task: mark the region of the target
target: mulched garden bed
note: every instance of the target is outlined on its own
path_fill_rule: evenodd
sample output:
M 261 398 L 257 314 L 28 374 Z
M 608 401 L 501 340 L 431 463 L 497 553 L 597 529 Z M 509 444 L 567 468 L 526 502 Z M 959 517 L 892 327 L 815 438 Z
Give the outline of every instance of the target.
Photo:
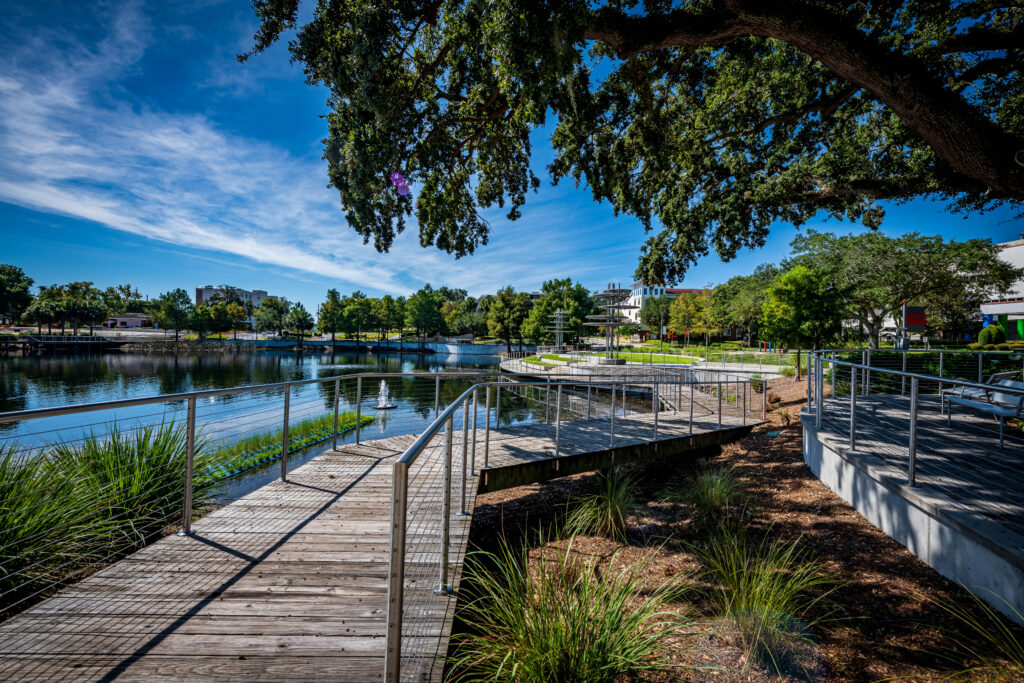
M 709 461 L 734 467 L 743 480 L 750 498 L 747 530 L 784 542 L 798 539 L 799 547 L 835 576 L 840 586 L 827 597 L 828 619 L 812 630 L 818 648 L 804 659 L 803 671 L 788 680 L 875 681 L 886 679 L 938 680 L 975 663 L 955 651 L 947 632 L 957 625 L 943 610 L 927 600 L 970 604 L 970 597 L 872 525 L 816 479 L 803 462 L 799 413 L 804 401 L 804 384 L 783 377 L 770 383 L 771 398 L 775 399 L 766 424 L 756 427 L 748 437 L 722 448 Z M 471 549 L 496 551 L 502 538 L 514 548 L 527 544 L 533 558 L 567 543 L 539 530 L 559 526 L 571 498 L 596 491 L 596 474 L 585 474 L 478 496 L 470 539 Z M 654 582 L 697 571 L 700 565 L 687 549 L 702 533 L 689 511 L 666 503 L 646 502 L 629 520 L 627 545 L 596 537 L 576 537 L 571 551 L 606 564 L 614 554 L 616 566 L 646 557 L 645 577 Z M 784 681 L 755 663 L 748 663 L 727 625 L 710 617 L 704 605 L 679 604 L 672 607 L 694 619 L 695 627 L 669 647 L 680 668 L 665 680 L 716 681 Z M 696 470 L 700 463 L 689 458 L 654 462 L 639 468 L 642 501 L 656 501 L 665 482 Z M 980 674 L 971 674 L 969 680 L 983 679 Z

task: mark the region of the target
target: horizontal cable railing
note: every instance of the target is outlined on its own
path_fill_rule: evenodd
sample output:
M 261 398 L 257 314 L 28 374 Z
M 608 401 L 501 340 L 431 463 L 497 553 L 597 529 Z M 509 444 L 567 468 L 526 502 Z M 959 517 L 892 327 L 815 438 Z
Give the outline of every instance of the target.
M 846 423 L 849 450 L 856 451 L 858 440 L 858 403 L 863 417 L 865 402 L 871 398 L 892 397 L 889 413 L 879 418 L 877 408 L 873 409 L 872 419 L 883 420 L 889 438 L 884 447 L 905 462 L 907 484 L 914 487 L 918 484 L 917 454 L 922 438 L 919 428 L 922 407 L 930 408 L 945 416 L 946 426 L 951 425 L 954 406 L 995 418 L 998 423 L 998 444 L 1003 449 L 1005 425 L 1008 419 L 1024 419 L 1024 352 L 983 352 L 932 350 L 838 349 L 809 353 L 810 369 L 806 377 L 807 409 L 816 429 L 822 429 L 823 419 L 840 418 Z M 901 441 L 897 435 L 901 430 L 904 435 Z
M 448 404 L 393 466 L 392 513 L 385 678 L 390 681 L 422 679 L 436 665 L 439 643 L 433 629 L 439 628 L 438 613 L 448 608 L 439 598 L 451 592 L 452 526 L 456 518 L 467 513 L 467 481 L 492 463 L 491 435 L 498 426 L 510 424 L 509 414 L 522 409 L 508 405 L 515 399 L 524 399 L 536 409 L 532 419 L 517 422 L 546 424 L 551 458 L 563 457 L 571 446 L 563 440 L 563 427 L 575 420 L 585 420 L 590 450 L 596 435 L 603 433 L 610 448 L 630 440 L 659 438 L 659 419 L 665 412 L 687 421 L 687 433 L 692 433 L 695 419 L 717 415 L 717 427 L 723 426 L 722 415 L 733 416 L 745 425 L 751 412 L 764 414 L 766 395 L 764 380 L 717 371 L 686 368 L 652 368 L 628 374 L 553 376 L 549 379 L 518 381 L 505 376 L 499 381 L 474 384 Z
M 287 479 L 288 470 L 342 440 L 357 441 L 367 436 L 417 433 L 433 421 L 442 406 L 467 385 L 495 375 L 476 372 L 347 375 L 0 413 L 0 618 L 12 615 L 50 592 L 173 531 L 188 535 L 194 518 L 215 504 L 222 504 L 276 478 Z M 401 411 L 374 411 L 380 381 L 385 381 L 391 398 L 402 403 Z
M 329 447 L 397 434 L 420 435 L 394 466 L 390 616 L 399 609 L 397 639 L 389 617 L 388 671 L 414 671 L 439 644 L 431 622 L 438 608 L 435 587 L 443 593 L 451 583 L 449 523 L 469 506 L 468 479 L 493 463 L 495 431 L 544 424 L 554 458 L 572 451 L 573 444 L 565 441 L 565 425 L 583 419 L 588 435 L 604 433 L 610 447 L 629 439 L 654 439 L 667 427 L 666 414 L 712 428 L 745 423 L 765 409 L 765 380 L 721 371 L 680 366 L 631 368 L 628 374 L 598 373 L 539 381 L 518 381 L 486 371 L 422 373 L 365 373 L 0 413 L 0 617 L 9 617 L 61 587 L 174 531 L 186 536 L 202 513 L 275 479 L 288 480 L 288 471 Z M 398 410 L 373 410 L 387 398 L 400 406 Z M 402 653 L 403 613 L 407 646 Z

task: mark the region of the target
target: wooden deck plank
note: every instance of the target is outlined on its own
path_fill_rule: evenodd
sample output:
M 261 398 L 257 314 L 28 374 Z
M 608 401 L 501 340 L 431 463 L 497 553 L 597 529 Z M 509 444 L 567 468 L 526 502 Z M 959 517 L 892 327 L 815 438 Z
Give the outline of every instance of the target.
M 329 449 L 288 474 L 288 482 L 275 481 L 196 521 L 193 537 L 168 536 L 0 624 L 0 679 L 21 680 L 308 680 L 363 681 L 381 679 L 383 668 L 393 462 L 417 439 L 413 434 Z M 439 578 L 440 478 L 443 437 L 437 436 L 410 469 L 410 513 L 407 526 L 406 605 L 403 675 L 418 680 L 439 680 L 458 596 L 433 593 Z M 506 466 L 550 459 L 554 452 L 554 423 L 507 425 L 490 432 L 489 466 Z M 560 429 L 560 453 L 575 454 L 608 448 L 607 419 L 564 421 Z M 472 514 L 451 517 L 449 583 L 458 587 Z M 616 445 L 650 442 L 654 435 L 652 415 L 616 417 Z M 689 434 L 688 412 L 665 411 L 659 418 L 658 438 L 675 438 Z M 462 431 L 453 432 L 451 512 L 459 511 Z M 482 428 L 467 459 L 477 472 L 485 460 Z M 717 429 L 717 419 L 695 414 L 694 433 Z M 473 510 L 479 479 L 472 475 L 467 482 L 467 510 Z M 722 427 L 740 424 L 739 415 L 723 415 Z

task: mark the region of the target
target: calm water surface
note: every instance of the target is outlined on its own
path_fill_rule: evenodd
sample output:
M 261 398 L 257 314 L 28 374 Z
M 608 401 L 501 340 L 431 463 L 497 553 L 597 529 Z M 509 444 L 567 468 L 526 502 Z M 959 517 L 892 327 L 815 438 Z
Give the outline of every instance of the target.
M 0 412 L 89 403 L 210 389 L 229 388 L 296 380 L 342 376 L 362 372 L 397 373 L 459 371 L 492 374 L 498 371 L 497 357 L 461 357 L 446 355 L 342 353 L 326 354 L 263 351 L 255 352 L 167 355 L 120 353 L 85 356 L 52 356 L 0 359 Z M 187 403 L 179 401 L 0 424 L 0 444 L 17 443 L 21 449 L 44 449 L 53 443 L 78 441 L 91 432 L 105 434 L 114 424 L 123 431 L 169 421 L 184 422 Z M 257 432 L 280 429 L 283 421 L 283 389 L 200 399 L 197 404 L 197 433 L 212 445 L 227 444 Z M 364 380 L 361 411 L 378 419 L 363 430 L 363 440 L 419 432 L 434 419 L 434 378 L 396 378 L 387 380 L 394 410 L 375 412 L 379 380 Z M 290 398 L 289 423 L 331 413 L 334 402 L 334 382 L 292 388 Z M 279 477 L 279 461 L 232 478 L 226 482 L 225 497 L 235 497 Z M 544 408 L 507 394 L 502 399 L 502 424 L 536 419 Z M 471 385 L 472 378 L 447 378 L 440 381 L 441 405 L 446 405 Z M 355 410 L 357 393 L 355 380 L 341 382 L 340 411 Z M 324 442 L 288 456 L 291 469 L 324 450 Z M 339 437 L 340 443 L 354 441 L 354 433 Z M 460 410 L 455 427 L 462 423 Z

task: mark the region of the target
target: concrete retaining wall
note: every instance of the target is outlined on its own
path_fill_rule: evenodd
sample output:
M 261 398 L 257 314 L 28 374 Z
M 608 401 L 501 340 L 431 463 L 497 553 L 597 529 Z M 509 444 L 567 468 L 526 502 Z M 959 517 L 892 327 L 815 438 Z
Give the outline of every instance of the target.
M 908 487 L 905 476 L 872 455 L 858 452 L 852 456 L 838 437 L 815 430 L 813 418 L 805 413 L 802 417 L 804 461 L 821 481 L 873 524 L 944 576 L 967 587 L 997 610 L 1024 626 L 1024 538 L 977 513 L 969 510 L 927 487 Z

